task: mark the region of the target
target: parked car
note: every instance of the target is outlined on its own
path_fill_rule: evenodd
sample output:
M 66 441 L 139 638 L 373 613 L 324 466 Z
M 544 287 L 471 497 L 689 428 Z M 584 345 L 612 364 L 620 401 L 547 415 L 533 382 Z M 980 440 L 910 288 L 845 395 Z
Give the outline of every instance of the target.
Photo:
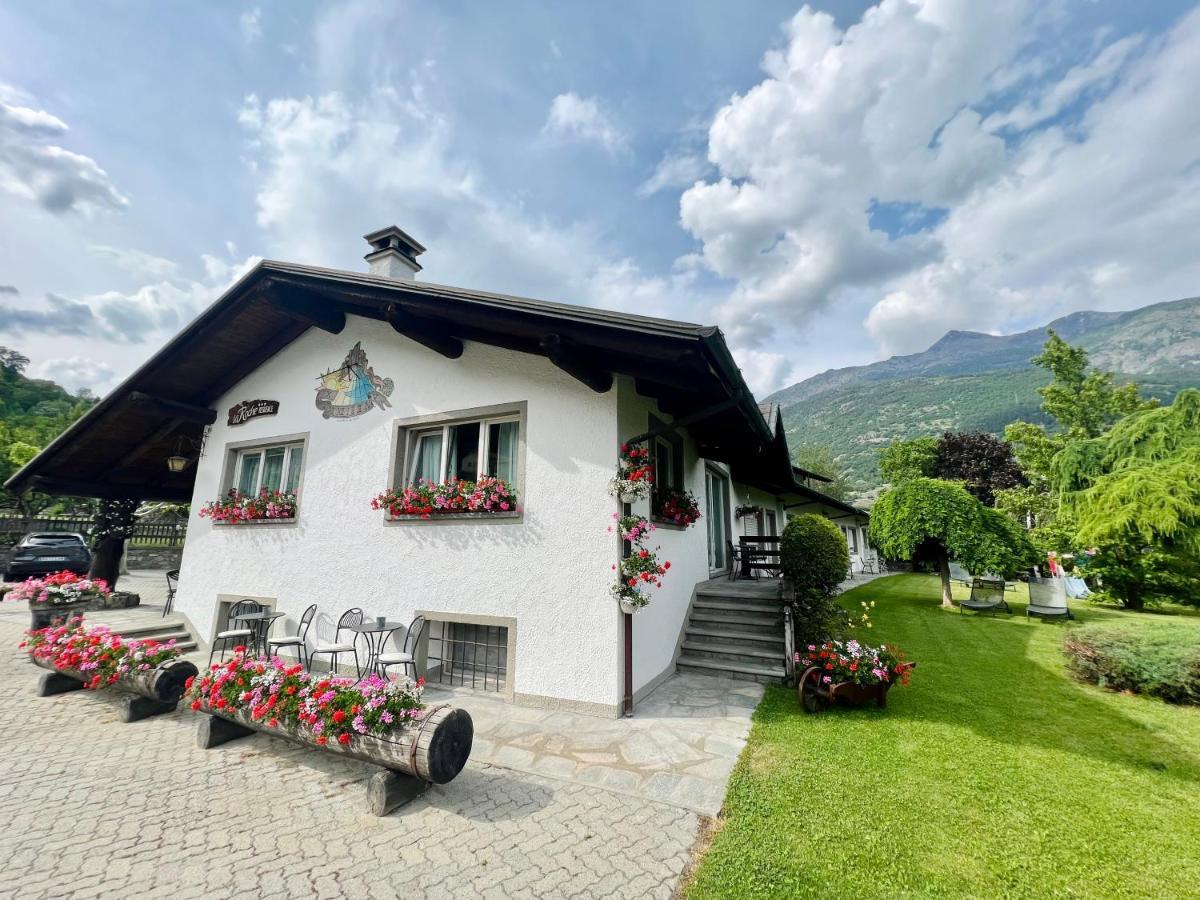
M 66 570 L 82 575 L 87 573 L 91 562 L 91 555 L 83 536 L 77 533 L 57 532 L 27 533 L 14 547 L 12 556 L 4 572 L 4 581 L 10 582 Z

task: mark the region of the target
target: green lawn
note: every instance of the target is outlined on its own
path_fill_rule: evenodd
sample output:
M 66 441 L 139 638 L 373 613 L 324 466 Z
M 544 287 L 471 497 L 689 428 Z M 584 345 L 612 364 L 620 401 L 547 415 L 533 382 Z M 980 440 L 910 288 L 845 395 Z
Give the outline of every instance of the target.
M 887 711 L 838 709 L 807 716 L 790 689 L 771 687 L 755 714 L 751 738 L 735 770 L 726 799 L 726 817 L 687 892 L 687 897 L 880 897 L 973 896 L 1200 897 L 1200 710 L 1081 685 L 1065 674 L 1061 645 L 1065 622 L 1026 620 L 1020 594 L 1011 619 L 942 611 L 934 578 L 903 574 L 876 581 L 844 595 L 846 605 L 876 599 L 872 639 L 897 644 L 919 663 L 910 686 L 892 689 Z M 1077 617 L 1084 622 L 1117 621 L 1139 615 L 1075 602 Z

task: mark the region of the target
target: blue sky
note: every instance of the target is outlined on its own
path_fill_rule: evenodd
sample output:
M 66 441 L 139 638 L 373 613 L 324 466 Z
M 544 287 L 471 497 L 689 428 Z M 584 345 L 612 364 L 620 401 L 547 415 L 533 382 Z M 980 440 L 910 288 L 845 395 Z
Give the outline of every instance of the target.
M 1200 203 L 1200 116 L 1185 87 L 1200 82 L 1200 16 L 1192 3 L 899 1 L 800 7 L 794 3 L 414 4 L 352 1 L 343 3 L 211 4 L 0 2 L 0 341 L 32 356 L 36 373 L 102 392 L 157 348 L 259 256 L 362 269 L 363 232 L 395 222 L 426 244 L 425 279 L 722 325 L 753 387 L 761 394 L 824 369 L 923 349 L 952 327 L 1009 332 L 1081 308 L 1126 308 L 1199 293 L 1194 234 Z

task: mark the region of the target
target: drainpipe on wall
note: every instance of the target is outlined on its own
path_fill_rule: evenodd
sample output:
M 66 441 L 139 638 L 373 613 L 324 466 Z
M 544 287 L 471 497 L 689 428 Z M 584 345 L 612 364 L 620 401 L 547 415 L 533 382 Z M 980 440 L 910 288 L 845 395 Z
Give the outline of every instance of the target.
M 630 717 L 633 713 L 633 613 L 622 613 L 623 619 L 624 651 L 624 677 L 623 716 Z M 632 543 L 624 539 L 622 543 L 622 559 L 628 558 L 632 552 Z M 632 505 L 628 503 L 621 503 L 622 516 L 628 516 L 632 514 Z

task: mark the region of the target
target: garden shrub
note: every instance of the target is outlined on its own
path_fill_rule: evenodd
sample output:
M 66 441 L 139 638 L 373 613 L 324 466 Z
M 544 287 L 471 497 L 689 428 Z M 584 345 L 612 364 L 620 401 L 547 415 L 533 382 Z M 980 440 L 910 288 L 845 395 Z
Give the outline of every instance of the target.
M 796 640 L 807 643 L 824 640 L 837 635 L 845 624 L 846 615 L 834 601 L 840 585 L 845 578 L 850 564 L 849 550 L 841 530 L 829 520 L 813 514 L 805 514 L 789 518 L 783 533 L 781 543 L 781 568 L 792 589 Z
M 1125 690 L 1157 697 L 1169 702 L 1200 704 L 1200 626 L 1189 622 L 1142 622 L 1123 626 L 1087 626 L 1070 631 L 1064 642 L 1069 670 L 1082 680 L 1113 690 Z

